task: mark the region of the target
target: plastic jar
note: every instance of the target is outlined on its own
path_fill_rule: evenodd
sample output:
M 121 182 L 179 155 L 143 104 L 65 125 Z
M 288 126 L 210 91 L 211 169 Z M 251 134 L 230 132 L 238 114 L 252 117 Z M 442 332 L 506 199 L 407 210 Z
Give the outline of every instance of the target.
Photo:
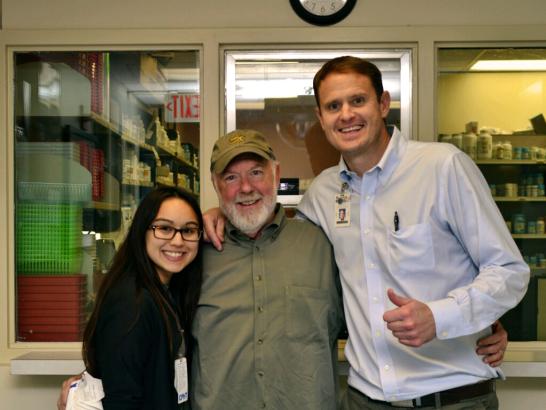
M 463 139 L 462 134 L 453 134 L 451 143 L 457 147 L 458 148 L 462 150 L 463 146 L 463 142 L 462 144 Z
M 526 219 L 524 214 L 518 213 L 519 214 L 514 214 L 512 217 L 512 225 L 513 233 L 518 234 L 524 234 L 526 230 Z
M 477 136 L 473 133 L 465 133 L 462 138 L 463 138 L 462 144 L 463 144 L 462 150 L 471 158 L 475 160 L 477 156 Z
M 507 160 L 511 160 L 512 158 L 512 145 L 510 141 L 504 141 L 502 144 L 502 159 Z
M 537 219 L 536 226 L 536 233 L 539 234 L 544 234 L 545 232 L 546 226 L 544 217 L 540 217 Z
M 492 147 L 493 149 L 492 136 L 485 131 L 480 131 L 477 141 L 477 158 L 483 160 L 492 158 Z

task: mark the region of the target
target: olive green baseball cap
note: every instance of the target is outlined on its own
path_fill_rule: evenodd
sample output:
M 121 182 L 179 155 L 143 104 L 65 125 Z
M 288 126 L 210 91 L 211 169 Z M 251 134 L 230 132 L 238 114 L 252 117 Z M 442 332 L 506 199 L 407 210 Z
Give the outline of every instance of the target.
M 216 142 L 214 146 L 211 158 L 211 172 L 218 174 L 222 173 L 231 161 L 237 156 L 246 153 L 253 153 L 267 160 L 274 160 L 275 156 L 271 147 L 264 136 L 258 131 L 247 129 L 239 129 L 231 132 L 219 138 Z

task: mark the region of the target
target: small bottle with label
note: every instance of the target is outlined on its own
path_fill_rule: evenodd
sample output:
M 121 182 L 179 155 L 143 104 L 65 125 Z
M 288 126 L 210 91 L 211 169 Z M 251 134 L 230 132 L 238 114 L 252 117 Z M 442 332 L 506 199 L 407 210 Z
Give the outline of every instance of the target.
M 507 160 L 511 160 L 512 158 L 512 145 L 510 141 L 504 141 L 502 145 L 503 157 L 502 159 Z
M 518 213 L 519 214 L 514 214 L 512 218 L 512 223 L 513 233 L 516 234 L 524 234 L 526 231 L 526 219 L 524 214 Z
M 521 160 L 522 158 L 522 147 L 517 146 L 513 148 L 513 159 L 517 160 Z
M 545 232 L 545 219 L 544 217 L 540 217 L 537 219 L 536 226 L 536 233 L 539 234 L 544 234 Z
M 475 134 L 473 133 L 467 133 L 463 134 L 463 152 L 464 152 L 471 158 L 475 160 L 477 157 L 477 138 Z
M 463 146 L 463 138 L 462 134 L 453 134 L 451 143 L 461 150 L 462 150 Z
M 492 153 L 492 157 L 496 159 L 503 159 L 503 152 L 502 143 L 498 142 L 495 142 L 493 145 Z
M 477 158 L 483 160 L 492 158 L 492 137 L 489 133 L 482 129 L 479 134 L 477 142 Z

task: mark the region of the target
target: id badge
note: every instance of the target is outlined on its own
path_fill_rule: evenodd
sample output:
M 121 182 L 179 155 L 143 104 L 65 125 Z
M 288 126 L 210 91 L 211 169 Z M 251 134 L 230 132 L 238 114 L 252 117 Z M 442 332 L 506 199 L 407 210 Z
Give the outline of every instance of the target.
M 186 357 L 182 357 L 175 360 L 174 364 L 175 372 L 175 376 L 174 385 L 177 392 L 177 400 L 178 404 L 182 403 L 188 400 L 188 383 L 187 364 Z
M 339 194 L 335 196 L 335 213 L 334 218 L 336 227 L 343 227 L 350 226 L 351 213 L 350 200 L 350 194 L 346 192 Z

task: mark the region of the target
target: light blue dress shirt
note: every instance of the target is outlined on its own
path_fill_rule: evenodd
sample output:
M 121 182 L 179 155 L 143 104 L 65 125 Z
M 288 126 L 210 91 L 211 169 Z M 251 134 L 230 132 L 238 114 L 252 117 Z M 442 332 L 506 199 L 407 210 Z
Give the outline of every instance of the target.
M 374 399 L 389 401 L 405 400 L 503 375 L 500 371 L 485 364 L 475 352 L 476 340 L 490 333 L 490 324 L 518 303 L 525 293 L 529 279 L 529 270 L 510 234 L 481 173 L 469 157 L 450 144 L 409 141 L 395 128 L 387 149 L 379 163 L 361 177 L 347 169 L 343 160 L 336 166 L 323 171 L 310 186 L 299 207 L 299 211 L 324 229 L 333 246 L 341 277 L 347 324 L 350 336 L 345 351 L 350 367 L 349 384 Z M 408 347 L 399 343 L 383 321 L 383 313 L 396 307 L 387 298 L 387 288 L 393 288 L 397 294 L 427 303 L 434 315 L 437 337 L 419 348 Z M 337 227 L 335 199 L 344 181 L 348 184 L 350 193 L 350 223 Z M 400 226 L 395 230 L 394 215 L 397 211 Z

